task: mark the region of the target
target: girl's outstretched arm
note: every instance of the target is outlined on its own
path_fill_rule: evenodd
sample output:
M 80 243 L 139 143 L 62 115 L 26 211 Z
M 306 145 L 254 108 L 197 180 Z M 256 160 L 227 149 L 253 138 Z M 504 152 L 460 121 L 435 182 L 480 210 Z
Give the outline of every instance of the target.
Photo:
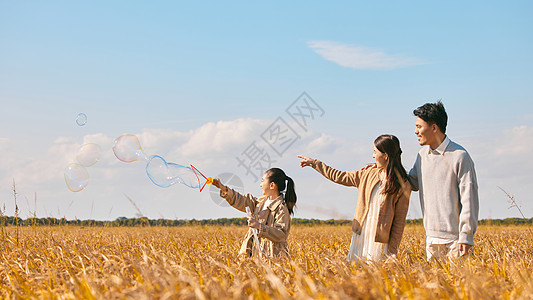
M 253 214 L 255 213 L 257 198 L 249 194 L 242 195 L 234 190 L 229 188 L 221 183 L 218 178 L 213 179 L 213 185 L 220 189 L 220 196 L 224 198 L 231 206 L 245 213 L 247 207 L 249 207 Z

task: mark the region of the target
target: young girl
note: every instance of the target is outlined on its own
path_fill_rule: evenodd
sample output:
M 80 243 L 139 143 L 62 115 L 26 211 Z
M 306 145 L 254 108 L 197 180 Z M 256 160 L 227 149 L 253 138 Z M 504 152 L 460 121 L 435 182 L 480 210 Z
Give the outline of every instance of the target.
M 408 210 L 411 187 L 407 179 L 407 174 L 401 163 L 401 150 L 399 141 L 394 135 L 381 135 L 375 140 L 373 157 L 376 161 L 376 167 L 363 169 L 358 171 L 339 171 L 330 167 L 318 160 L 314 160 L 304 156 L 298 156 L 303 160 L 299 163 L 302 167 L 311 166 L 325 177 L 339 184 L 358 187 L 359 192 L 355 215 L 352 224 L 353 235 L 347 259 L 357 259 L 362 258 L 373 261 L 379 261 L 385 256 L 397 257 L 397 252 L 404 229 L 406 216 Z
M 220 189 L 220 196 L 224 198 L 230 205 L 239 210 L 245 212 L 248 206 L 252 214 L 248 221 L 249 229 L 245 237 L 239 253 L 250 257 L 254 246 L 253 228 L 257 230 L 257 234 L 260 240 L 260 247 L 259 251 L 264 255 L 272 257 L 277 256 L 288 256 L 289 252 L 287 240 L 289 233 L 291 220 L 290 216 L 293 212 L 297 197 L 295 193 L 293 180 L 289 177 L 279 168 L 272 168 L 265 172 L 260 185 L 263 195 L 257 198 L 249 194 L 242 195 L 222 184 L 219 179 L 214 179 L 213 185 Z M 284 196 L 281 192 L 286 189 Z

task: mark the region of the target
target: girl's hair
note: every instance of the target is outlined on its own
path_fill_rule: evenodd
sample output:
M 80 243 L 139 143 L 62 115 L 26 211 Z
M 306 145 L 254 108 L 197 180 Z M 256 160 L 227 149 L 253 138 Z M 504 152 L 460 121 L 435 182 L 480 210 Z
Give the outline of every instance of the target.
M 294 181 L 290 177 L 286 176 L 285 172 L 278 168 L 271 168 L 265 173 L 269 182 L 273 182 L 277 185 L 279 192 L 286 190 L 284 196 L 284 200 L 290 214 L 294 213 L 293 209 L 296 203 L 297 199 L 294 186 Z
M 374 143 L 376 147 L 380 152 L 388 154 L 389 160 L 386 169 L 386 183 L 384 189 L 384 194 L 392 194 L 397 192 L 404 185 L 407 178 L 407 174 L 401 162 L 401 154 L 402 152 L 398 138 L 393 135 L 382 135 L 377 137 Z

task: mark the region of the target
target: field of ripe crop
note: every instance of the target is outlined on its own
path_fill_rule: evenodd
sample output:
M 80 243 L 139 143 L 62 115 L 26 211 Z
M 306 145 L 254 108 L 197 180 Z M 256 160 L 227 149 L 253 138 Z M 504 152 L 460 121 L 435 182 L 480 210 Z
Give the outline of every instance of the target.
M 338 299 L 355 298 L 426 299 L 473 298 L 477 299 L 506 298 L 533 298 L 533 236 L 526 226 L 480 226 L 476 238 L 477 245 L 471 257 L 463 261 L 427 263 L 424 259 L 424 234 L 422 226 L 407 226 L 400 248 L 399 261 L 378 264 L 350 263 L 345 260 L 351 235 L 349 226 L 293 226 L 289 240 L 292 259 L 279 260 L 240 259 L 237 255 L 246 228 L 233 226 L 145 227 L 116 228 L 110 227 L 4 227 L 0 239 L 0 298 L 117 299 L 165 299 L 169 298 L 192 299 L 256 299 L 317 298 Z

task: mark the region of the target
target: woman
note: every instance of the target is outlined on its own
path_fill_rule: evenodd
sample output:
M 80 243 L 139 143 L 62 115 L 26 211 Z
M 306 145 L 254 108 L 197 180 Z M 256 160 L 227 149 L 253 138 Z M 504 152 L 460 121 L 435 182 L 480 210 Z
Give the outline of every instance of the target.
M 213 185 L 220 189 L 220 196 L 224 198 L 230 205 L 239 210 L 244 212 L 248 206 L 252 214 L 248 221 L 249 229 L 245 237 L 239 253 L 251 257 L 253 248 L 258 246 L 254 242 L 253 229 L 257 229 L 257 234 L 260 240 L 260 245 L 258 250 L 264 255 L 272 257 L 279 256 L 289 256 L 289 250 L 287 240 L 289 233 L 291 220 L 290 216 L 293 212 L 297 197 L 294 188 L 294 181 L 289 177 L 280 168 L 272 168 L 265 172 L 260 185 L 262 192 L 262 196 L 257 198 L 249 194 L 242 195 L 222 184 L 219 179 L 214 179 Z M 286 189 L 285 194 L 280 193 Z
M 407 174 L 401 163 L 401 150 L 399 141 L 394 135 L 381 135 L 375 140 L 373 157 L 376 162 L 376 167 L 368 168 L 357 171 L 340 171 L 332 168 L 318 160 L 314 160 L 304 156 L 297 156 L 302 159 L 300 163 L 301 167 L 311 166 L 325 177 L 339 184 L 347 186 L 354 186 L 359 189 L 359 193 L 356 210 L 352 224 L 353 234 L 349 251 L 348 258 L 356 260 L 362 258 L 373 261 L 379 261 L 385 256 L 397 257 L 397 253 L 405 225 L 406 214 L 408 210 L 411 187 L 407 179 Z

